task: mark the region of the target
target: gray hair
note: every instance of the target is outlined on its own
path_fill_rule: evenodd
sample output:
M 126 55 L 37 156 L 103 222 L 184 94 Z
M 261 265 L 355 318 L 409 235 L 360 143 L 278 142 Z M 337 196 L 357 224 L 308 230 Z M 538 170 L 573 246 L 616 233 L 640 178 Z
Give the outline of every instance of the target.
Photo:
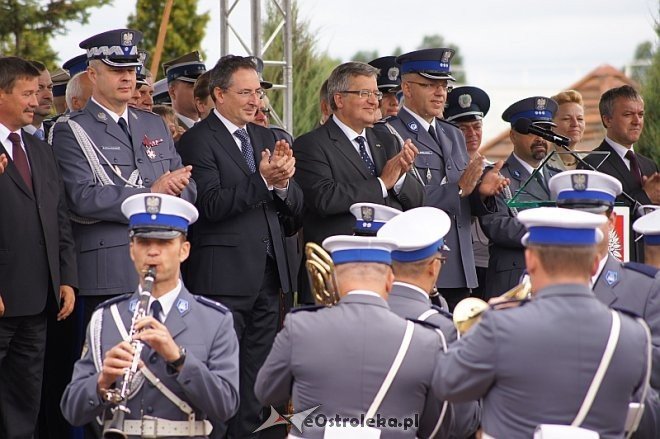
M 614 103 L 617 98 L 627 99 L 628 100 L 643 101 L 642 97 L 631 85 L 623 85 L 623 86 L 607 90 L 601 97 L 599 104 L 599 111 L 602 119 L 604 117 L 612 117 Z
M 83 71 L 76 74 L 71 78 L 67 84 L 65 93 L 65 97 L 67 108 L 72 109 L 73 107 L 73 97 L 81 98 L 84 93 L 81 76 L 87 75 L 87 71 Z
M 339 65 L 332 71 L 327 81 L 327 98 L 332 110 L 336 112 L 337 108 L 334 99 L 334 95 L 348 89 L 350 78 L 356 76 L 376 77 L 379 73 L 380 70 L 368 64 L 360 62 L 348 62 Z

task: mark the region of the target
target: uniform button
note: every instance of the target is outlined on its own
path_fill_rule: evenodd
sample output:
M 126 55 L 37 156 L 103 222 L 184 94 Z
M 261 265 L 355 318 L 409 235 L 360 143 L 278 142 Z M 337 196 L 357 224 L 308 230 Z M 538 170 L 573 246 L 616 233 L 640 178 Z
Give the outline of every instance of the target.
M 146 183 L 150 183 L 151 180 L 149 178 L 145 178 L 144 181 Z
M 138 157 L 137 162 L 141 164 L 142 162 L 143 164 L 143 159 L 139 158 Z
M 115 157 L 113 160 L 114 163 L 117 163 L 118 161 L 117 157 L 116 159 Z
M 93 400 L 91 398 L 88 402 L 90 406 L 95 406 L 96 404 L 97 403 Z
M 448 165 L 447 168 L 449 170 L 453 169 L 452 168 L 451 165 Z
M 100 246 L 103 246 L 104 244 L 104 240 L 101 240 L 99 243 Z
M 514 267 L 518 265 L 517 264 L 516 262 L 513 262 L 513 265 Z
M 149 359 L 149 362 L 153 364 L 157 362 L 158 357 L 156 353 L 155 353 L 151 355 Z
M 152 406 L 148 406 L 146 409 L 147 413 L 151 414 L 152 412 L 153 414 L 153 408 Z
M 164 158 L 164 156 L 162 153 L 160 154 L 159 155 L 160 158 Z

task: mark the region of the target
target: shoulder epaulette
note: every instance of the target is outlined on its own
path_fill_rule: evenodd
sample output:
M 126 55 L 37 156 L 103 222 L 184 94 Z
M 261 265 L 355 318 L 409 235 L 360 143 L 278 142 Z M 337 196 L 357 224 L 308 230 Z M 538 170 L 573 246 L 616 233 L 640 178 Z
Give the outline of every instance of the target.
M 131 297 L 134 293 L 126 293 L 121 295 L 113 297 L 99 304 L 95 309 L 104 308 L 113 304 L 126 300 Z
M 58 117 L 54 122 L 55 123 L 64 123 L 68 121 L 70 117 L 70 115 L 69 113 L 65 113 Z
M 452 320 L 453 314 L 444 309 L 436 305 L 431 305 L 431 308 L 437 311 L 438 311 L 438 313 Z
M 424 321 L 411 318 L 407 318 L 406 320 L 410 321 L 434 330 L 443 330 L 439 326 L 432 323 L 428 321 Z
M 327 306 L 323 305 L 311 305 L 307 306 L 303 306 L 292 308 L 289 313 L 295 313 L 303 311 L 318 311 L 316 310 L 327 308 Z
M 615 305 L 611 305 L 610 308 L 625 315 L 635 318 L 642 318 L 642 316 L 638 315 L 638 314 L 628 309 L 619 308 Z
M 436 121 L 439 122 L 443 123 L 452 127 L 452 128 L 456 128 L 458 129 L 457 125 L 455 123 L 448 121 L 447 121 L 443 119 L 436 118 Z
M 632 270 L 643 274 L 649 277 L 655 277 L 660 270 L 660 269 L 654 267 L 649 265 L 637 262 L 627 262 L 623 264 L 624 268 Z
M 193 295 L 196 300 L 200 303 L 206 306 L 210 307 L 219 311 L 224 314 L 225 314 L 230 311 L 229 310 L 228 308 L 220 303 L 203 296 L 195 295 Z

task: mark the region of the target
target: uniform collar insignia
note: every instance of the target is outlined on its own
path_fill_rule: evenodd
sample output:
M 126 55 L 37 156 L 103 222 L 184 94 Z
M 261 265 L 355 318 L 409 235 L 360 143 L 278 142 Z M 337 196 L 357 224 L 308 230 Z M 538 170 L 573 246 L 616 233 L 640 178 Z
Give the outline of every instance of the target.
M 410 130 L 414 132 L 418 132 L 418 124 L 414 121 L 412 121 L 407 124 L 409 125 L 407 125 Z
M 618 272 L 612 270 L 608 270 L 606 274 L 605 279 L 608 285 L 612 286 L 618 282 Z
M 138 302 L 138 299 L 132 299 L 129 303 L 129 310 L 130 312 L 134 312 L 135 310 L 135 308 Z
M 107 119 L 107 115 L 103 112 L 99 112 L 97 115 L 98 119 L 103 120 L 101 121 L 106 121 Z
M 186 299 L 179 298 L 176 303 L 176 307 L 180 314 L 182 314 L 186 312 L 189 308 L 189 303 Z
M 519 170 L 513 170 L 513 174 L 516 178 L 520 178 L 521 176 L 521 174 Z

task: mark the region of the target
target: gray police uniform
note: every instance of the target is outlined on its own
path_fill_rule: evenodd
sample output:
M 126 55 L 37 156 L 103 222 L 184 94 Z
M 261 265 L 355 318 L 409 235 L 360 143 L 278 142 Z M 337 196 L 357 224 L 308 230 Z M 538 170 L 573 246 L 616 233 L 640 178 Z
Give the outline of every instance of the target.
M 194 411 L 196 421 L 207 419 L 222 422 L 233 416 L 238 407 L 238 343 L 234 331 L 232 314 L 224 306 L 204 298 L 191 295 L 183 285 L 181 290 L 164 322 L 175 342 L 187 350 L 184 364 L 179 372 L 173 374 L 162 357 L 145 344 L 142 353 L 142 359 L 146 367 L 171 391 L 179 398 L 188 403 Z M 116 306 L 124 328 L 129 331 L 134 309 L 138 300 L 138 292 L 109 299 L 96 310 L 89 327 L 83 356 L 76 363 L 71 381 L 62 398 L 61 407 L 64 417 L 73 425 L 87 424 L 103 414 L 108 405 L 97 392 L 97 380 L 105 353 L 121 341 L 122 336 L 112 315 L 111 307 Z M 188 416 L 147 380 L 130 398 L 127 405 L 131 413 L 125 416 L 127 420 L 140 419 L 141 415 L 174 421 L 188 421 Z
M 457 333 L 450 313 L 436 306 L 432 305 L 428 296 L 424 297 L 423 292 L 406 283 L 395 281 L 388 297 L 388 304 L 391 310 L 402 318 L 420 320 L 430 323 L 439 328 L 445 338 L 447 345 L 457 340 Z M 477 429 L 480 416 L 480 407 L 477 401 L 472 402 L 449 404 L 448 412 L 436 437 L 441 438 L 462 438 L 467 437 Z
M 525 227 L 517 220 L 515 211 L 507 207 L 507 202 L 525 183 L 531 175 L 516 157 L 511 153 L 500 171 L 501 175 L 509 179 L 510 197 L 503 193 L 495 197 L 497 208 L 496 212 L 479 217 L 481 228 L 491 242 L 489 261 L 486 277 L 484 294 L 486 298 L 498 296 L 518 284 L 525 269 L 524 250 L 521 240 L 526 232 Z M 532 180 L 516 198 L 519 201 L 548 201 L 551 196 L 546 182 L 559 171 L 545 167 L 542 183 Z
M 172 138 L 161 117 L 153 113 L 128 107 L 128 115 L 132 144 L 113 118 L 91 99 L 84 109 L 70 114 L 67 119 L 80 125 L 98 148 L 98 152 L 91 151 L 114 184 L 101 184 L 95 176 L 68 122 L 61 120 L 53 126 L 53 149 L 61 169 L 70 210 L 74 216 L 73 229 L 77 252 L 79 279 L 79 294 L 83 296 L 113 295 L 131 292 L 139 280 L 128 254 L 129 237 L 126 228 L 127 219 L 122 215 L 120 208 L 122 202 L 131 195 L 150 191 L 150 187 L 162 174 L 182 167 L 182 160 L 176 152 Z M 180 197 L 194 204 L 196 196 L 196 184 L 191 180 Z M 136 171 L 135 183 L 144 187 L 129 187 L 113 172 L 113 168 L 119 171 L 126 181 Z
M 295 412 L 321 405 L 311 415 L 314 427 L 304 427 L 302 434 L 292 430 L 293 435 L 309 438 L 322 438 L 325 430 L 319 426 L 324 416 L 328 419 L 337 416 L 359 418 L 367 412 L 390 368 L 401 344 L 407 322 L 390 311 L 384 299 L 367 294 L 355 293 L 344 296 L 335 307 L 289 313 L 266 361 L 259 372 L 255 386 L 255 394 L 264 405 L 286 404 L 291 394 Z M 380 437 L 425 437 L 427 424 L 431 430 L 438 418 L 439 408 L 430 388 L 430 381 L 440 344 L 438 335 L 434 331 L 416 324 L 408 352 L 377 413 L 382 417 L 402 418 L 419 416 L 421 429 L 383 429 Z
M 410 138 L 419 151 L 415 161 L 415 165 L 425 185 L 425 205 L 440 208 L 448 214 L 452 221 L 452 226 L 445 239 L 446 244 L 452 250 L 447 255 L 447 260 L 437 284 L 438 288 L 475 288 L 477 284 L 476 272 L 471 237 L 471 216 L 479 216 L 493 211 L 484 205 L 475 190 L 468 198 L 459 196 L 458 182 L 469 162 L 463 134 L 456 126 L 436 118 L 433 126 L 439 138 L 437 143 L 406 108 L 402 108 L 397 116 L 387 120 L 404 139 Z
M 485 433 L 497 439 L 530 439 L 538 424 L 570 424 L 576 416 L 600 362 L 608 340 L 612 321 L 611 311 L 598 301 L 586 285 L 565 284 L 552 286 L 538 291 L 534 299 L 521 307 L 492 311 L 486 311 L 481 320 L 469 333 L 454 344 L 447 354 L 439 354 L 432 388 L 438 397 L 452 401 L 464 401 L 483 397 L 482 427 Z M 620 336 L 606 374 L 582 427 L 597 431 L 603 439 L 622 438 L 629 400 L 633 394 L 640 393 L 646 370 L 646 334 L 641 325 L 628 316 L 621 315 Z

